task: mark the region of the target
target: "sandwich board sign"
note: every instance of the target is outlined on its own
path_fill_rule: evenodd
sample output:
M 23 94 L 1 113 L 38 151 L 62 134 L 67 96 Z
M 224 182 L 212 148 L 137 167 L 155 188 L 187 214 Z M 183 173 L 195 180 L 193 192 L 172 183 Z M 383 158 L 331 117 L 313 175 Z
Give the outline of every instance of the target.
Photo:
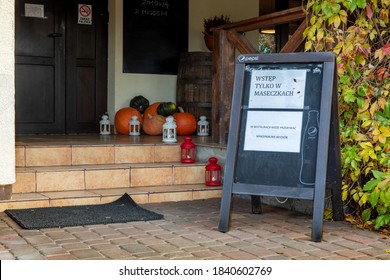
M 219 226 L 221 232 L 227 232 L 233 194 L 244 194 L 252 196 L 252 209 L 260 209 L 260 196 L 269 196 L 313 200 L 313 215 L 312 240 L 317 242 L 322 240 L 325 188 L 331 186 L 334 220 L 342 220 L 341 175 L 336 67 L 334 54 L 328 53 L 290 53 L 288 54 L 258 54 L 240 55 L 236 62 L 235 74 L 227 153 L 223 184 Z

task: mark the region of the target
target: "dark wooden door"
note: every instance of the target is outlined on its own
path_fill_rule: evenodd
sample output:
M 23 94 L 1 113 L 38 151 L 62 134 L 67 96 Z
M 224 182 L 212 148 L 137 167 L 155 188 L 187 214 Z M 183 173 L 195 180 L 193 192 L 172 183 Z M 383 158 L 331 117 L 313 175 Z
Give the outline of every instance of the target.
M 66 46 L 67 53 L 66 58 L 66 129 L 68 133 L 85 133 L 98 132 L 99 128 L 98 124 L 101 117 L 107 110 L 107 33 L 108 13 L 107 8 L 108 4 L 107 0 L 67 0 L 67 17 L 66 31 L 67 35 Z
M 101 115 L 106 111 L 107 86 L 107 1 L 83 1 L 91 10 L 90 22 L 79 23 L 79 8 L 78 1 L 52 0 L 35 0 L 31 1 L 15 0 L 15 44 L 16 134 L 51 134 L 98 132 L 98 123 Z
M 16 120 L 16 133 L 59 133 L 64 132 L 65 120 L 65 89 L 64 85 L 65 81 L 65 21 L 63 5 L 58 1 L 50 0 L 36 1 L 28 1 L 16 0 L 15 5 L 15 54 Z

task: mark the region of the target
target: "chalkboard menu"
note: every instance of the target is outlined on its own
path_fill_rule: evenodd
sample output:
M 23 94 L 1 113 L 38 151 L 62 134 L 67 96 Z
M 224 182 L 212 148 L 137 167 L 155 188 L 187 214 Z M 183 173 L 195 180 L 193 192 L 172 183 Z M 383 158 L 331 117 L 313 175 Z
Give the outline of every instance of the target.
M 231 197 L 233 193 L 305 199 L 314 201 L 312 239 L 319 242 L 322 237 L 322 219 L 324 203 L 325 186 L 329 178 L 337 178 L 337 184 L 341 183 L 340 173 L 328 168 L 328 163 L 332 166 L 341 166 L 335 162 L 340 160 L 339 150 L 334 147 L 339 144 L 338 135 L 337 86 L 335 72 L 335 55 L 328 53 L 298 53 L 292 54 L 242 55 L 238 57 L 236 65 L 227 157 L 225 167 L 219 231 L 227 231 Z
M 188 0 L 130 0 L 132 1 L 125 0 L 123 3 L 123 73 L 130 73 L 169 74 L 177 74 L 180 52 L 188 52 Z

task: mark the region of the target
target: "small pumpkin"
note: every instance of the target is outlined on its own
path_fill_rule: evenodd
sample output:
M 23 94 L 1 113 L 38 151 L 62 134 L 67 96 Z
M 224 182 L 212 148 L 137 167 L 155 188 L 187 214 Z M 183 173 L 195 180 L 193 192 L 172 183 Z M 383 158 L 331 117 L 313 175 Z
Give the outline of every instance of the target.
M 129 106 L 138 110 L 141 114 L 145 111 L 148 106 L 149 108 L 149 100 L 145 98 L 145 97 L 141 95 L 136 95 L 138 96 L 133 97 L 130 102 Z
M 157 111 L 158 106 L 162 103 L 160 102 L 156 102 L 152 104 L 147 108 L 146 109 L 143 114 L 143 118 L 144 120 L 148 118 L 148 115 L 156 115 L 158 114 Z
M 178 111 L 176 104 L 172 102 L 163 102 L 158 106 L 157 111 L 157 112 L 159 115 L 166 116 L 172 115 Z
M 173 114 L 173 116 L 175 120 L 177 126 L 176 131 L 179 136 L 191 135 L 195 133 L 197 129 L 197 122 L 196 118 L 193 114 L 188 112 L 184 112 L 180 106 L 179 108 L 179 112 Z
M 154 115 L 148 114 L 143 123 L 143 130 L 145 134 L 154 136 L 161 135 L 163 131 L 163 125 L 165 122 L 165 117 L 164 117 L 160 115 Z
M 140 127 L 142 127 L 143 120 L 142 117 L 141 113 L 136 109 L 131 107 L 124 107 L 116 112 L 115 117 L 115 122 L 114 120 L 116 131 L 120 134 L 129 134 L 129 122 L 134 114 L 135 114 L 140 122 Z

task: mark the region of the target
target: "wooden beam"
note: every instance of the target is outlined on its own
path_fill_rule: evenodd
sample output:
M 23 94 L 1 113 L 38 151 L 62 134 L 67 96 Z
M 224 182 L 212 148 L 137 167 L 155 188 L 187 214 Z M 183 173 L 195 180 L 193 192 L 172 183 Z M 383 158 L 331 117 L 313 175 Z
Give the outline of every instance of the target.
M 230 116 L 231 102 L 233 92 L 232 92 L 234 80 L 235 54 L 235 50 L 232 44 L 229 43 L 227 36 L 227 30 L 218 30 L 214 31 L 213 71 L 212 94 L 212 136 L 213 140 L 221 144 L 227 143 Z
M 265 15 L 232 23 L 219 26 L 212 30 L 220 29 L 229 30 L 233 30 L 237 32 L 246 32 L 266 27 L 278 25 L 295 21 L 304 19 L 307 16 L 303 7 L 297 7 Z
M 254 47 L 253 47 L 251 43 L 247 37 L 240 33 L 237 33 L 232 31 L 228 31 L 227 36 L 227 37 L 229 41 L 241 54 L 245 54 L 258 53 L 258 50 Z
M 289 39 L 288 41 L 283 47 L 280 52 L 285 53 L 291 52 L 295 52 L 302 47 L 302 46 L 304 42 L 303 33 L 307 26 L 307 20 L 305 19 L 294 33 Z

